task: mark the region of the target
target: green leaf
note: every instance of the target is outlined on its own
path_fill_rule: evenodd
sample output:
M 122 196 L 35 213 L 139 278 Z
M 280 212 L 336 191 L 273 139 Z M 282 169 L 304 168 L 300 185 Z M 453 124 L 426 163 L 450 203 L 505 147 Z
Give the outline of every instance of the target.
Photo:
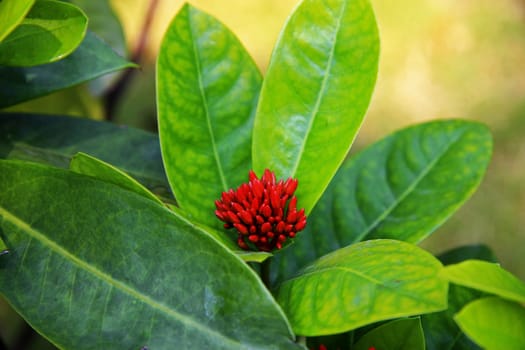
M 460 207 L 472 194 L 480 183 L 490 159 L 492 142 L 489 130 L 483 124 L 459 120 L 429 122 L 409 127 L 394 133 L 375 143 L 343 164 L 318 204 L 309 217 L 306 229 L 298 235 L 295 245 L 275 256 L 278 268 L 272 280 L 280 280 L 289 276 L 306 264 L 325 254 L 364 239 L 387 238 L 402 240 L 413 243 L 419 242 L 429 235 Z
M 74 51 L 80 44 L 86 33 L 88 19 L 81 9 L 73 5 L 59 1 L 51 0 L 40 0 L 35 3 L 21 23 L 0 43 L 0 64 L 11 66 L 34 66 L 52 62 L 62 59 Z
M 379 46 L 378 31 L 373 12 L 368 0 L 303 0 L 286 24 L 274 49 L 262 89 L 254 127 L 253 144 L 253 161 L 255 172 L 260 173 L 266 168 L 274 170 L 278 178 L 294 177 L 300 181 L 297 191 L 298 205 L 308 213 L 314 206 L 345 157 L 362 122 L 375 84 L 378 66 Z
M 130 67 L 136 67 L 136 65 L 118 56 L 115 52 L 92 33 L 88 32 L 80 46 L 69 56 L 57 62 L 40 66 L 26 68 L 0 67 L 0 109 L 25 101 L 48 94 L 52 92 L 73 86 L 111 72 Z
M 469 260 L 456 264 L 447 266 L 442 272 L 442 276 L 451 282 L 457 284 L 500 296 L 500 297 L 525 304 L 525 283 L 504 269 L 498 264 L 491 263 L 479 260 Z
M 436 257 L 445 265 L 449 265 L 459 263 L 466 260 L 471 259 L 483 260 L 484 261 L 496 263 L 497 259 L 494 253 L 491 248 L 486 245 L 482 244 L 474 244 L 470 245 L 466 245 L 454 248 L 447 251 Z
M 297 276 L 282 283 L 278 291 L 278 300 L 288 317 L 296 334 L 312 336 L 345 332 L 377 321 L 443 310 L 447 307 L 447 295 L 448 283 L 437 276 L 442 268 L 441 263 L 430 254 L 414 245 L 394 240 L 373 240 L 355 244 L 338 250 L 321 258 L 305 268 Z
M 121 170 L 109 164 L 87 154 L 79 152 L 72 159 L 70 163 L 70 170 L 77 173 L 89 176 L 91 176 L 103 181 L 108 182 L 134 192 L 156 202 L 161 205 L 165 205 L 162 201 L 146 188 L 137 181 Z
M 484 294 L 476 290 L 452 284 L 449 286 L 448 301 L 448 308 L 444 311 L 423 315 L 421 318 L 425 336 L 427 350 L 440 350 L 444 349 L 457 350 L 469 350 L 480 349 L 477 345 L 470 340 L 460 329 L 454 320 L 454 315 L 470 302 L 484 296 Z M 457 263 L 466 259 L 471 259 L 475 258 L 490 261 L 495 261 L 494 253 L 485 245 L 470 245 L 453 249 L 442 254 L 437 257 L 443 264 L 450 264 Z
M 60 169 L 16 161 L 1 161 L 0 166 L 0 235 L 11 248 L 10 254 L 0 257 L 0 291 L 17 311 L 38 331 L 62 349 L 139 349 L 145 346 L 151 349 L 237 349 L 298 348 L 283 313 L 255 273 L 243 262 L 210 236 L 181 220 L 167 209 L 139 195 L 108 183 Z
M 513 302 L 496 297 L 488 297 L 473 302 L 469 304 L 456 315 L 455 319 L 462 330 L 471 338 L 482 347 L 487 350 L 514 349 L 525 349 L 525 308 Z
M 0 3 L 0 42 L 11 32 L 15 29 L 18 24 L 22 21 L 33 5 L 36 0 L 2 0 Z
M 83 119 L 42 115 L 20 114 L 0 114 L 0 135 L 4 135 L 0 140 L 0 158 L 28 160 L 65 168 L 69 167 L 70 160 L 77 152 L 84 152 L 115 166 L 129 174 L 156 194 L 167 198 L 171 197 L 163 168 L 158 138 L 155 134 L 128 127 L 117 126 L 113 124 Z
M 260 89 L 261 77 L 256 65 L 235 36 L 216 19 L 186 3 L 169 26 L 162 43 L 157 64 L 157 85 L 159 130 L 163 159 L 170 184 L 180 206 L 195 220 L 213 227 L 222 227 L 214 214 L 214 201 L 219 198 L 222 192 L 246 182 L 251 165 L 251 135 L 254 111 Z
M 400 350 L 404 350 L 408 349 L 413 350 L 425 350 L 425 341 L 420 319 L 416 317 L 417 318 L 400 319 L 389 322 L 378 327 L 365 334 L 352 348 L 354 350 L 368 350 L 371 348 L 377 349 Z

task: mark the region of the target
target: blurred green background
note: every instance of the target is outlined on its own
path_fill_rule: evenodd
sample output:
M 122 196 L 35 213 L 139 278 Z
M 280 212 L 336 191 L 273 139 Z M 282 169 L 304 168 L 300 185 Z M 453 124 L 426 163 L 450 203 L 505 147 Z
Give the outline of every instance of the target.
M 467 204 L 421 245 L 435 254 L 462 244 L 485 243 L 492 247 L 504 267 L 525 280 L 525 215 L 525 185 L 521 184 L 525 177 L 525 33 L 525 0 L 418 0 L 372 0 L 380 30 L 382 47 L 378 82 L 368 114 L 355 145 L 354 151 L 403 126 L 436 118 L 464 118 L 477 120 L 488 124 L 494 134 L 495 142 L 493 159 L 483 184 Z M 173 0 L 114 0 L 110 3 L 123 26 L 128 50 L 133 53 L 140 42 L 148 9 L 155 4 L 153 16 L 141 58 L 141 69 L 134 73 L 124 87 L 123 94 L 114 107 L 112 117 L 114 122 L 155 131 L 154 64 L 160 41 L 167 25 L 183 2 Z M 189 2 L 217 17 L 236 33 L 264 73 L 278 32 L 298 0 L 195 0 Z M 19 111 L 34 111 L 104 119 L 104 100 L 92 92 L 88 86 L 81 86 L 12 108 Z M 38 339 L 16 343 L 28 331 L 17 316 L 0 303 L 0 336 L 16 349 L 45 349 Z

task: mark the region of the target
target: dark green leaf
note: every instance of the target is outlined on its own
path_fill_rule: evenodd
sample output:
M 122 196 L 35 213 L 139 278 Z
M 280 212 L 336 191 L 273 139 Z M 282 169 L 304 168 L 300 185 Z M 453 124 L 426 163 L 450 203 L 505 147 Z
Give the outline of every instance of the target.
M 489 297 L 473 301 L 465 307 L 456 315 L 455 319 L 462 330 L 473 340 L 482 347 L 489 350 L 512 349 L 525 349 L 525 308 L 516 303 L 496 297 Z
M 382 325 L 374 329 L 363 336 L 359 340 L 352 348 L 352 350 L 368 350 L 372 348 L 377 349 L 400 350 L 425 350 L 425 341 L 423 331 L 421 324 L 420 318 L 410 318 L 406 319 L 401 319 L 392 321 Z
M 306 230 L 299 234 L 295 245 L 275 256 L 278 269 L 274 278 L 279 280 L 293 274 L 297 269 L 318 257 L 336 249 L 364 239 L 387 238 L 402 240 L 415 243 L 421 241 L 437 228 L 469 198 L 479 185 L 490 159 L 492 142 L 489 130 L 479 123 L 457 120 L 430 122 L 410 127 L 389 135 L 358 154 L 343 165 L 310 216 Z
M 487 246 L 483 244 L 475 244 L 473 245 L 468 245 L 462 246 L 449 250 L 438 256 L 438 259 L 445 265 L 455 264 L 469 259 L 476 259 L 496 263 L 497 259 L 492 250 Z
M 109 164 L 87 154 L 80 152 L 73 156 L 70 163 L 70 170 L 77 173 L 89 176 L 91 176 L 103 181 L 108 182 L 134 192 L 156 202 L 163 206 L 163 202 L 145 187 L 137 181 L 124 172 Z
M 169 188 L 165 176 L 161 157 L 158 137 L 154 134 L 140 130 L 92 120 L 63 117 L 21 114 L 0 114 L 0 149 L 0 158 L 19 159 L 39 162 L 56 166 L 67 168 L 73 155 L 79 152 L 87 153 L 115 166 L 129 174 L 155 193 L 166 197 L 170 197 Z
M 253 146 L 253 168 L 259 173 L 268 168 L 274 171 L 278 178 L 294 177 L 300 181 L 297 191 L 298 205 L 305 208 L 307 213 L 312 209 L 345 157 L 364 117 L 376 80 L 379 51 L 378 31 L 372 9 L 368 0 L 303 0 L 286 24 L 274 49 L 262 89 L 254 127 Z
M 11 66 L 33 66 L 53 62 L 64 58 L 76 49 L 82 41 L 86 32 L 88 19 L 81 9 L 73 5 L 59 1 L 51 0 L 38 0 L 32 7 L 27 15 L 22 21 L 0 44 L 0 64 Z
M 448 283 L 437 275 L 442 269 L 441 263 L 430 254 L 414 245 L 394 240 L 371 240 L 346 247 L 324 256 L 305 268 L 297 276 L 282 283 L 278 292 L 278 300 L 288 317 L 295 332 L 302 335 L 311 336 L 339 333 L 357 328 L 377 321 L 443 310 L 447 307 L 447 295 Z
M 26 68 L 0 67 L 0 109 L 25 101 L 48 94 L 52 92 L 76 85 L 114 71 L 129 67 L 135 67 L 135 65 L 119 56 L 92 33 L 88 32 L 80 46 L 69 56 L 57 62 L 40 66 Z
M 63 349 L 139 349 L 145 345 L 150 349 L 267 349 L 271 348 L 288 349 L 298 348 L 282 312 L 256 274 L 243 262 L 210 236 L 183 221 L 167 209 L 137 194 L 95 179 L 60 169 L 16 161 L 1 161 L 0 166 L 0 234 L 11 249 L 10 254 L 0 257 L 0 291 L 20 314 L 36 329 Z
M 484 294 L 474 290 L 455 285 L 450 285 L 448 296 L 448 309 L 443 311 L 429 314 L 422 315 L 422 323 L 424 330 L 427 350 L 441 350 L 445 349 L 454 350 L 474 350 L 479 349 L 459 328 L 453 318 L 455 314 L 470 302 L 480 298 Z
M 504 269 L 498 264 L 477 260 L 468 260 L 460 263 L 447 266 L 442 272 L 442 276 L 453 283 L 500 296 L 500 297 L 525 304 L 525 283 Z
M 213 227 L 222 227 L 214 215 L 214 200 L 218 199 L 222 192 L 246 182 L 251 165 L 251 135 L 254 111 L 261 83 L 261 77 L 255 64 L 238 40 L 227 28 L 214 18 L 186 4 L 177 15 L 165 34 L 160 51 L 157 66 L 157 89 L 159 116 L 159 130 L 164 163 L 170 184 L 180 206 L 195 220 Z
M 2 0 L 0 3 L 0 42 L 11 32 L 15 29 L 15 28 L 24 18 L 34 4 L 35 0 Z

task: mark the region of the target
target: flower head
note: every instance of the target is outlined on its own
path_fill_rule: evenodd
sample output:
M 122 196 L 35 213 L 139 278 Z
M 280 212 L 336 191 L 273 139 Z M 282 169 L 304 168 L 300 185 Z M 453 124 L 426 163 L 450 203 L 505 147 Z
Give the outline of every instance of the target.
M 281 180 L 277 182 L 274 173 L 266 169 L 260 180 L 253 171 L 249 171 L 249 182 L 241 185 L 235 190 L 231 189 L 222 193 L 221 199 L 215 201 L 216 209 L 215 214 L 221 221 L 225 222 L 224 227 L 228 229 L 235 228 L 238 232 L 237 244 L 243 249 L 247 250 L 253 247 L 262 251 L 271 251 L 275 249 L 281 249 L 286 239 L 295 237 L 298 232 L 304 229 L 306 225 L 306 217 L 303 209 L 297 210 L 297 198 L 293 194 L 298 186 L 298 180 L 290 178 L 285 181 Z

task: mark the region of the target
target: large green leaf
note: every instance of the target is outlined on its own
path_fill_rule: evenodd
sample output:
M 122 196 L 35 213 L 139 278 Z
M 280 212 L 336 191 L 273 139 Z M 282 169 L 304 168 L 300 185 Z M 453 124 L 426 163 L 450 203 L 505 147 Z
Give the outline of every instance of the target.
M 254 127 L 253 146 L 253 168 L 259 173 L 268 168 L 274 171 L 279 178 L 295 177 L 299 180 L 297 195 L 299 207 L 304 207 L 307 213 L 312 209 L 342 162 L 360 126 L 369 103 L 377 75 L 379 48 L 378 32 L 373 12 L 368 0 L 303 0 L 291 16 L 281 34 L 271 58 L 262 89 Z
M 62 349 L 139 349 L 144 346 L 150 349 L 276 349 L 290 349 L 297 348 L 284 315 L 258 277 L 248 266 L 210 236 L 181 220 L 166 208 L 137 194 L 87 176 L 41 165 L 16 161 L 1 161 L 0 166 L 0 234 L 10 248 L 10 253 L 0 257 L 0 291 L 17 311 L 36 329 Z
M 92 120 L 53 116 L 20 114 L 0 114 L 0 146 L 0 158 L 29 160 L 65 168 L 69 167 L 71 157 L 79 152 L 87 153 L 115 166 L 129 174 L 155 193 L 170 198 L 168 182 L 165 176 L 161 157 L 158 137 L 154 134 L 140 130 Z
M 421 324 L 420 318 L 409 318 L 391 321 L 374 329 L 363 336 L 359 340 L 351 350 L 389 349 L 387 350 L 425 350 L 425 341 L 423 331 Z
M 276 255 L 274 280 L 281 280 L 316 258 L 336 249 L 365 239 L 390 238 L 416 243 L 428 236 L 465 202 L 477 188 L 484 174 L 490 159 L 492 142 L 490 132 L 485 126 L 478 123 L 459 120 L 431 122 L 413 126 L 394 133 L 377 142 L 345 163 L 340 169 L 309 218 L 307 228 L 297 236 L 296 244 Z
M 0 43 L 0 64 L 11 66 L 34 66 L 52 62 L 64 58 L 76 49 L 82 41 L 86 32 L 88 19 L 81 9 L 71 4 L 53 0 L 40 0 L 35 3 L 21 23 Z
M 498 264 L 477 260 L 469 260 L 456 264 L 447 266 L 442 272 L 443 277 L 456 284 L 476 289 L 485 292 L 498 295 L 504 298 L 525 304 L 525 283 L 504 269 Z
M 0 67 L 0 109 L 25 101 L 48 94 L 52 92 L 76 85 L 108 73 L 129 67 L 137 66 L 116 54 L 113 50 L 89 31 L 80 46 L 69 56 L 59 61 L 45 65 L 25 68 L 9 67 Z
M 0 42 L 11 32 L 15 29 L 15 28 L 24 18 L 34 4 L 35 0 L 2 0 L 0 3 Z
M 278 291 L 278 300 L 288 317 L 296 334 L 311 336 L 338 333 L 354 329 L 361 326 L 382 320 L 443 310 L 447 307 L 447 295 L 448 283 L 438 275 L 442 268 L 441 263 L 430 254 L 414 245 L 394 240 L 371 240 L 340 249 L 319 259 L 307 267 L 293 278 L 283 282 Z
M 70 170 L 80 174 L 94 177 L 100 180 L 114 184 L 123 188 L 134 192 L 156 202 L 163 206 L 163 202 L 151 192 L 141 184 L 123 171 L 105 162 L 82 152 L 78 152 L 71 160 L 70 165 Z
M 157 65 L 157 85 L 159 130 L 163 159 L 170 184 L 181 207 L 196 220 L 211 226 L 222 227 L 214 215 L 214 201 L 220 197 L 221 193 L 246 181 L 251 167 L 251 134 L 254 111 L 260 89 L 261 77 L 256 65 L 235 36 L 216 19 L 186 4 L 177 15 L 169 27 L 162 42 Z
M 454 315 L 462 309 L 467 304 L 485 295 L 476 290 L 452 284 L 449 286 L 448 301 L 448 308 L 444 311 L 423 315 L 421 318 L 425 336 L 427 350 L 440 350 L 444 349 L 455 350 L 476 350 L 480 348 L 468 338 L 458 326 L 454 319 Z M 475 258 L 490 261 L 495 261 L 494 255 L 488 247 L 483 245 L 471 245 L 456 248 L 439 255 L 438 259 L 445 265 L 457 263 L 466 259 L 471 259 Z
M 516 303 L 496 297 L 489 297 L 477 300 L 469 304 L 465 307 L 456 315 L 455 319 L 462 330 L 471 338 L 483 348 L 489 350 L 512 349 L 525 349 L 525 308 Z

